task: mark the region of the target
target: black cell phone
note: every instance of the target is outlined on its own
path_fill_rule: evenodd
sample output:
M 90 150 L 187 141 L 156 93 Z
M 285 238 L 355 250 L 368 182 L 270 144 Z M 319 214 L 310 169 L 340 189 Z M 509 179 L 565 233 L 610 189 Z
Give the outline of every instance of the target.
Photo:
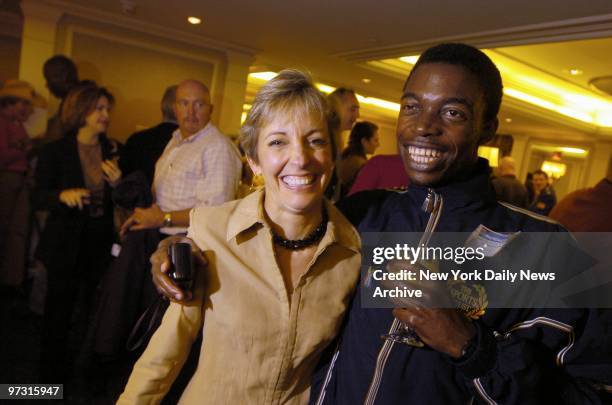
M 169 275 L 177 285 L 180 288 L 184 291 L 188 291 L 191 290 L 193 279 L 193 272 L 194 272 L 192 251 L 189 243 L 180 242 L 170 245 L 168 253 L 173 266 Z

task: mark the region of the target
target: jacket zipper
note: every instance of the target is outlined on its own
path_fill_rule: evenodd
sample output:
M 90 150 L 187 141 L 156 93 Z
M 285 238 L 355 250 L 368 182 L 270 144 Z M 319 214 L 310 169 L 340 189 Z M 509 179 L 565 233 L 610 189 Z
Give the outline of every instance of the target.
M 419 245 L 428 246 L 429 242 L 438 223 L 441 215 L 443 204 L 442 196 L 436 193 L 433 189 L 429 188 L 427 196 L 421 207 L 422 210 L 430 214 L 425 230 L 421 238 Z M 385 366 L 392 349 L 395 342 L 390 340 L 386 340 L 378 355 L 375 371 L 363 405 L 373 405 L 376 399 L 378 391 L 380 387 Z M 400 321 L 395 318 L 388 333 L 391 334 L 397 333 L 402 325 Z

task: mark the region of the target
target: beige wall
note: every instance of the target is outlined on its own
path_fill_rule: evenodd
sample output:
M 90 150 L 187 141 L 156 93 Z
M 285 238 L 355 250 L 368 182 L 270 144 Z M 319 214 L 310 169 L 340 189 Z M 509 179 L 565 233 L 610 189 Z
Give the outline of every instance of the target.
M 9 79 L 14 79 L 18 78 L 19 68 L 19 63 L 21 43 L 20 39 L 15 37 L 0 36 L 0 59 L 0 82 L 4 82 Z
M 80 79 L 92 79 L 109 89 L 117 100 L 111 117 L 110 136 L 123 141 L 136 130 L 154 125 L 162 119 L 159 104 L 165 88 L 186 78 L 198 79 L 210 86 L 213 78 L 213 65 L 205 62 L 168 54 L 158 51 L 75 32 L 72 38 L 72 57 L 78 67 Z

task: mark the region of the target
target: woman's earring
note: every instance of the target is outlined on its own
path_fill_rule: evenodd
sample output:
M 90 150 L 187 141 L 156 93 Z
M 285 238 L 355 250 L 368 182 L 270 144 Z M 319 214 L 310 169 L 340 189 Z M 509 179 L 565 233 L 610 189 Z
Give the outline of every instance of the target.
M 251 190 L 256 190 L 264 186 L 264 178 L 262 174 L 253 174 L 251 184 Z

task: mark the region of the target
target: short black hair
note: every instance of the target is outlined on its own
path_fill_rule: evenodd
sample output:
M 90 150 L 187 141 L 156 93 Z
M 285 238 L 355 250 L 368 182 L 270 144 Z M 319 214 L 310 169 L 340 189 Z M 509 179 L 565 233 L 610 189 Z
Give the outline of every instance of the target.
M 63 98 L 67 95 L 71 88 L 78 84 L 78 74 L 76 65 L 71 59 L 63 55 L 55 55 L 47 60 L 43 66 L 43 73 L 52 94 L 59 98 Z
M 442 63 L 459 66 L 463 67 L 476 77 L 483 91 L 485 99 L 485 105 L 484 118 L 485 122 L 491 121 L 497 117 L 501 103 L 503 91 L 503 86 L 501 76 L 499 70 L 487 55 L 480 50 L 470 45 L 459 43 L 444 43 L 432 47 L 428 49 L 421 55 L 411 71 L 404 85 L 405 87 L 412 74 L 419 66 L 429 63 Z
M 536 175 L 543 175 L 546 180 L 548 180 L 548 174 L 544 171 L 540 169 L 539 169 L 533 172 L 534 177 Z

